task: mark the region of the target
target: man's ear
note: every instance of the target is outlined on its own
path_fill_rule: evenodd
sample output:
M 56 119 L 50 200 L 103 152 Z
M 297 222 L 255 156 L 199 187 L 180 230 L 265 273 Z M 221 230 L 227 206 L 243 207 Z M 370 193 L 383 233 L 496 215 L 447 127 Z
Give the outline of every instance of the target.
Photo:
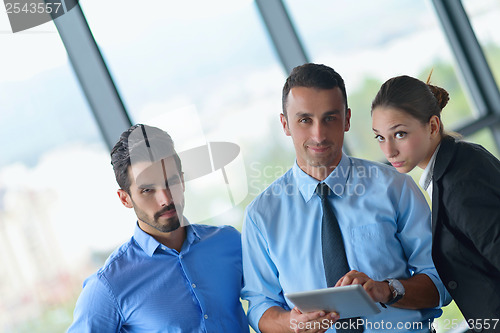
M 282 124 L 284 132 L 287 136 L 291 136 L 289 128 L 288 123 L 287 117 L 282 113 L 280 115 L 280 120 Z
M 351 114 L 351 110 L 352 109 L 348 108 L 346 113 L 345 116 L 345 126 L 344 130 L 345 132 L 349 131 L 350 127 Z
M 130 196 L 125 190 L 121 189 L 120 188 L 117 192 L 118 195 L 121 202 L 125 207 L 129 208 L 133 208 L 133 204 Z

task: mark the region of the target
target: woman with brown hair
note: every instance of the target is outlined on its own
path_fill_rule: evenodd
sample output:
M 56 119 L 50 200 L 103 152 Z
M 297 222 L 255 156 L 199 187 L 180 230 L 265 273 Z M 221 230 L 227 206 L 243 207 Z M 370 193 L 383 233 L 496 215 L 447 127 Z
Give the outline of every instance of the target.
M 383 84 L 372 103 L 372 127 L 380 146 L 388 161 L 401 173 L 407 173 L 417 166 L 424 170 L 420 184 L 429 194 L 432 201 L 433 259 L 438 272 L 444 284 L 467 320 L 470 328 L 492 331 L 500 331 L 500 226 L 500 161 L 480 145 L 465 142 L 445 132 L 441 120 L 440 113 L 449 100 L 448 93 L 442 88 L 428 84 L 410 76 L 399 76 L 390 79 Z

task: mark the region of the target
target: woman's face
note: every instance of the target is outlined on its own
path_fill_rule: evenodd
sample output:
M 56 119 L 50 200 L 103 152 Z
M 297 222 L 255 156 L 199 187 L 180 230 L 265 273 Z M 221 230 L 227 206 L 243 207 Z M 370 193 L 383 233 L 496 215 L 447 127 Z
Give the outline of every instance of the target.
M 372 128 L 381 148 L 388 161 L 401 173 L 406 173 L 418 166 L 424 169 L 433 153 L 433 146 L 431 140 L 431 126 L 428 124 L 423 124 L 417 119 L 405 112 L 398 109 L 387 107 L 376 107 L 372 113 Z

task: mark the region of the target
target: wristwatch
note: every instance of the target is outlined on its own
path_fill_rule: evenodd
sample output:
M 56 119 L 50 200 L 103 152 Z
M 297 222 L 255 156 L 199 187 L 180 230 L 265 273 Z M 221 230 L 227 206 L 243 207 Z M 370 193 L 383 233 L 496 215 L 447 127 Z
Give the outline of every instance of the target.
M 389 302 L 385 303 L 387 305 L 391 305 L 399 301 L 405 294 L 405 289 L 403 285 L 399 280 L 395 279 L 386 279 L 385 281 L 389 283 L 389 287 L 392 293 L 393 297 Z

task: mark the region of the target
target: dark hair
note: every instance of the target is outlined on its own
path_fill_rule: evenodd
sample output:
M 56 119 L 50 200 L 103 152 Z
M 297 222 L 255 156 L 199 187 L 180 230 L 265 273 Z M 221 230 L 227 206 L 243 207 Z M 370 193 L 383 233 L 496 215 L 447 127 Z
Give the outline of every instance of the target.
M 386 81 L 381 87 L 372 103 L 371 112 L 377 107 L 389 107 L 398 109 L 410 115 L 418 120 L 423 124 L 427 124 L 432 116 L 436 116 L 440 119 L 440 114 L 442 110 L 447 104 L 449 100 L 449 94 L 445 89 L 431 85 L 415 78 L 408 76 L 397 76 Z M 440 134 L 443 135 L 443 125 L 440 121 Z
M 295 87 L 302 87 L 324 89 L 331 89 L 339 86 L 343 96 L 346 109 L 346 113 L 348 108 L 347 103 L 347 95 L 344 81 L 340 75 L 336 71 L 329 67 L 322 64 L 305 63 L 305 64 L 294 68 L 284 84 L 282 95 L 282 106 L 284 115 L 287 116 L 286 110 L 287 102 L 287 98 L 291 89 Z
M 116 180 L 120 188 L 130 194 L 130 180 L 128 172 L 132 163 L 143 161 L 157 161 L 168 156 L 173 156 L 179 173 L 183 173 L 180 159 L 175 151 L 172 139 L 168 133 L 158 128 L 141 124 L 136 124 L 121 134 L 120 138 L 111 151 L 111 162 L 115 175 Z

